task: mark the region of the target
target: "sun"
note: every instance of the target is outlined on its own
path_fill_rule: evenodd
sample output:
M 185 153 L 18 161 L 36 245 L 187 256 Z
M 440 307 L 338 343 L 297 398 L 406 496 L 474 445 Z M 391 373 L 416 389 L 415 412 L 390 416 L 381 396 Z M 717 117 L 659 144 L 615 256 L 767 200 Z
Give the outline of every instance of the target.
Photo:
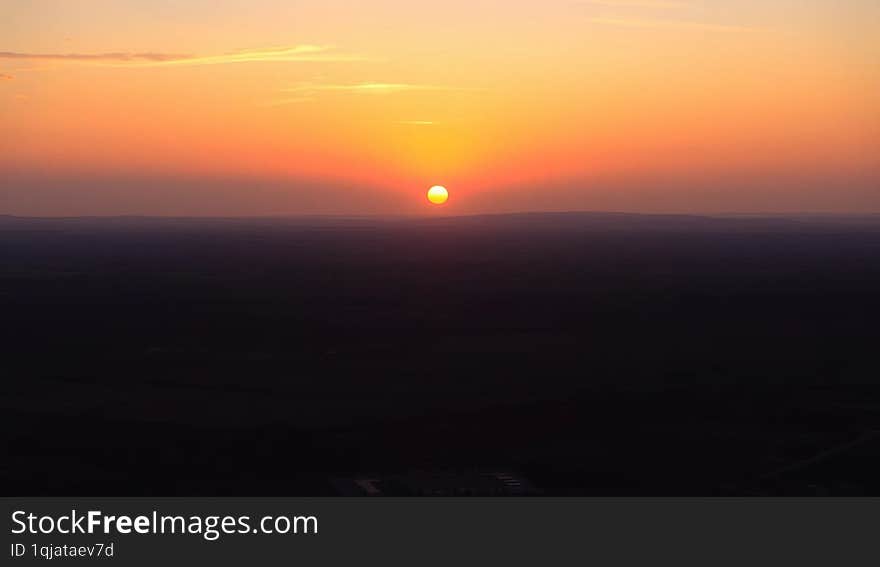
M 438 205 L 442 204 L 446 202 L 448 198 L 448 192 L 446 188 L 439 185 L 437 185 L 430 188 L 427 193 L 427 197 L 429 201 L 433 204 Z

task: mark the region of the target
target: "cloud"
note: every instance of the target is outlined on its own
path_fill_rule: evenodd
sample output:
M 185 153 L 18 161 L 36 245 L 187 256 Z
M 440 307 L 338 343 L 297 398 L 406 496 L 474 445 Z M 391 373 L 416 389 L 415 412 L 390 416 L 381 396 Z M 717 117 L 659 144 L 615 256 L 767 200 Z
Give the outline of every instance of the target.
M 598 18 L 597 18 L 590 18 L 588 21 L 594 24 L 612 26 L 637 28 L 669 29 L 703 31 L 710 31 L 726 33 L 751 32 L 759 30 L 759 28 L 737 25 L 715 24 L 691 21 L 649 19 Z
M 360 55 L 343 53 L 339 52 L 332 46 L 310 45 L 296 45 L 298 46 L 244 50 L 218 55 L 198 56 L 188 57 L 166 62 L 162 62 L 158 64 L 181 65 L 207 65 L 237 63 L 258 62 L 331 62 L 364 61 L 368 59 Z
M 0 59 L 6 59 L 36 61 L 92 62 L 164 62 L 184 59 L 192 56 L 186 55 L 155 53 L 127 53 L 121 52 L 89 54 L 68 53 L 70 54 L 0 52 Z
M 603 13 L 587 19 L 588 22 L 599 25 L 634 28 L 645 28 L 730 33 L 756 31 L 760 28 L 734 24 L 713 23 L 691 20 L 666 19 L 659 17 L 629 17 L 637 11 L 648 10 L 653 14 L 658 10 L 675 10 L 686 9 L 693 6 L 692 0 L 579 0 L 576 5 L 603 8 L 608 8 L 608 10 L 597 10 Z M 615 12 L 621 12 L 627 14 L 618 16 Z M 606 17 L 604 12 L 613 12 Z
M 131 53 L 127 52 L 112 52 L 92 54 L 70 53 L 38 53 L 0 52 L 0 59 L 81 63 L 106 64 L 122 66 L 168 66 L 191 65 L 209 65 L 256 62 L 296 62 L 319 61 L 361 61 L 366 59 L 361 56 L 337 52 L 333 46 L 307 45 L 292 46 L 263 49 L 249 49 L 215 55 L 201 55 L 148 52 Z
M 15 79 L 13 75 L 0 73 L 0 80 L 5 80 L 7 81 Z
M 317 84 L 307 83 L 285 89 L 284 92 L 301 93 L 313 93 L 330 91 L 351 93 L 358 94 L 379 95 L 413 91 L 444 90 L 474 90 L 469 88 L 439 85 L 398 83 L 366 82 L 353 84 Z
M 402 121 L 398 121 L 399 124 L 407 125 L 422 126 L 433 125 L 436 123 L 432 121 L 420 120 L 404 120 Z
M 465 87 L 429 84 L 366 82 L 361 83 L 343 84 L 303 83 L 280 91 L 294 95 L 265 103 L 264 106 L 278 106 L 317 100 L 319 93 L 333 92 L 360 95 L 386 95 L 398 93 L 420 91 L 478 91 L 484 89 L 477 87 Z M 409 121 L 400 123 L 419 124 L 428 124 L 428 122 L 420 121 Z

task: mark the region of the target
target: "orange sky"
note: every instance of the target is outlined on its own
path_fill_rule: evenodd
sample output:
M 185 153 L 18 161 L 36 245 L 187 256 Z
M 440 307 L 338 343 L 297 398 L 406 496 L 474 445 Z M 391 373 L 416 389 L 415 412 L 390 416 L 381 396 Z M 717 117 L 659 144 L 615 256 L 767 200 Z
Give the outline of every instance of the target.
M 308 1 L 252 0 L 11 0 L 0 5 L 0 166 L 0 213 L 30 215 L 112 214 L 227 215 L 323 213 L 434 213 L 423 194 L 434 183 L 448 186 L 451 198 L 442 213 L 588 209 L 640 211 L 720 212 L 797 211 L 880 212 L 880 6 L 874 1 L 579 0 Z

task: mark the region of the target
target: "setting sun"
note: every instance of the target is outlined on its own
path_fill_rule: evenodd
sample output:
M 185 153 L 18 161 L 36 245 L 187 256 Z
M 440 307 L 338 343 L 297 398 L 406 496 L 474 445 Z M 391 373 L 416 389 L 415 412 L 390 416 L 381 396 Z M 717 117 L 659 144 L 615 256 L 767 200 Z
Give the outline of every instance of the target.
M 448 192 L 446 188 L 442 186 L 437 185 L 430 188 L 427 193 L 427 197 L 430 202 L 436 205 L 444 204 L 448 199 Z

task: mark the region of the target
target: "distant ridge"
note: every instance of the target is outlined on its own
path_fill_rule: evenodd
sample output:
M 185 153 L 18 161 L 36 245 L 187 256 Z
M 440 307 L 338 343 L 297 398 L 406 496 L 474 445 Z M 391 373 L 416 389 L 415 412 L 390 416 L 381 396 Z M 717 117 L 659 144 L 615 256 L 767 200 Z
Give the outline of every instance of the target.
M 324 229 L 352 227 L 468 228 L 555 231 L 609 230 L 613 231 L 642 230 L 676 231 L 699 230 L 791 231 L 802 230 L 880 230 L 880 214 L 832 214 L 816 213 L 782 214 L 729 213 L 724 214 L 649 213 L 586 211 L 490 213 L 440 216 L 424 215 L 278 215 L 233 217 L 163 216 L 133 215 L 99 216 L 35 217 L 0 214 L 0 229 L 63 229 L 67 228 L 130 229 L 201 229 L 277 227 L 290 229 L 316 227 Z

